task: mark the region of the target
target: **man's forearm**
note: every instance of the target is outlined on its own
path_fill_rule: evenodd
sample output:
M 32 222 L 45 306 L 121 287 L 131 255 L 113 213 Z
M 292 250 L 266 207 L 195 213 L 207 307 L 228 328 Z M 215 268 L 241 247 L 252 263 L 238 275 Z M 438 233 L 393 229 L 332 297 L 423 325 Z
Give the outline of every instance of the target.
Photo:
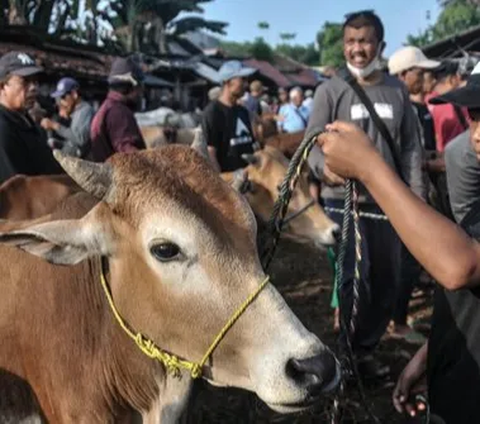
M 468 237 L 459 227 L 435 211 L 415 195 L 401 181 L 390 167 L 381 159 L 380 155 L 376 155 L 364 172 L 361 180 L 379 205 L 389 218 L 391 223 L 408 249 L 434 278 L 442 285 L 449 289 L 457 289 L 471 284 L 478 285 L 480 281 L 480 252 L 479 245 Z
M 59 134 L 62 137 L 70 140 L 74 138 L 75 137 L 73 132 L 71 128 L 63 126 L 64 125 L 58 124 L 58 126 L 59 127 L 55 128 L 55 132 Z

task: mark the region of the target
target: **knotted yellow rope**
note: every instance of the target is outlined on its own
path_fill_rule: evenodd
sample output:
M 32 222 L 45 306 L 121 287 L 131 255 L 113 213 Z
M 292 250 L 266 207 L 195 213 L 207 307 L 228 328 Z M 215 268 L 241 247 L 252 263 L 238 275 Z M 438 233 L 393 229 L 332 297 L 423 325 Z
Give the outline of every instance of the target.
M 179 377 L 182 368 L 188 370 L 192 378 L 196 379 L 201 377 L 203 368 L 211 355 L 234 324 L 256 298 L 269 282 L 269 277 L 267 276 L 260 286 L 243 303 L 232 316 L 218 334 L 199 363 L 192 362 L 180 359 L 176 356 L 166 352 L 157 347 L 153 341 L 139 332 L 135 334 L 125 322 L 119 313 L 115 305 L 102 268 L 100 276 L 102 287 L 105 293 L 109 305 L 117 322 L 125 332 L 136 344 L 145 355 L 160 362 L 166 367 L 167 371 L 175 376 Z

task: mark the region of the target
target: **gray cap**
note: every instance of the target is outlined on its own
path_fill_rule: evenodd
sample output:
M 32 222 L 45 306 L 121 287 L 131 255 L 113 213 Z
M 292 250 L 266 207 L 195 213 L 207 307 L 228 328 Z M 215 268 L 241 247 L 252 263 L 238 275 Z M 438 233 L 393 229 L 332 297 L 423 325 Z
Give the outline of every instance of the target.
M 232 60 L 224 63 L 221 67 L 218 72 L 219 76 L 219 81 L 222 82 L 228 81 L 234 78 L 241 77 L 247 77 L 253 74 L 257 71 L 255 68 L 245 67 L 241 62 L 236 60 Z
M 130 84 L 134 87 L 144 81 L 145 76 L 139 64 L 131 56 L 126 58 L 118 58 L 113 62 L 108 79 L 109 85 L 120 84 Z

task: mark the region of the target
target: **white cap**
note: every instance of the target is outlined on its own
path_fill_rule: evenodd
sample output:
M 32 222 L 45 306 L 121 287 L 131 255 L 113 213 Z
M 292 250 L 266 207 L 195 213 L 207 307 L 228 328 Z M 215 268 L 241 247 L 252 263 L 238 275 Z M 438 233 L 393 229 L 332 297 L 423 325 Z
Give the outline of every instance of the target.
M 412 46 L 408 46 L 396 51 L 389 59 L 388 63 L 389 73 L 395 75 L 415 67 L 425 69 L 433 69 L 438 67 L 441 63 L 433 60 L 429 60 L 419 48 Z

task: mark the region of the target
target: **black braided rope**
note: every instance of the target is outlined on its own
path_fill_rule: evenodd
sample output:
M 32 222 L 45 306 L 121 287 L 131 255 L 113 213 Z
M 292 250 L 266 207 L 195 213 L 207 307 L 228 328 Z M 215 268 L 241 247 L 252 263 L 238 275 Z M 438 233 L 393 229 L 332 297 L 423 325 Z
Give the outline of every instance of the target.
M 346 252 L 349 236 L 351 210 L 352 208 L 352 184 L 351 180 L 347 180 L 345 189 L 344 206 L 341 240 L 339 248 L 335 286 L 337 287 L 337 296 L 339 304 L 339 319 L 341 331 L 346 335 L 345 339 L 347 344 L 348 352 L 352 352 L 351 341 L 351 337 L 348 333 L 348 330 L 344 318 L 342 303 L 343 302 L 341 290 L 343 283 L 343 278 Z M 342 381 L 334 399 L 331 420 L 331 424 L 337 424 L 341 422 L 340 398 L 343 397 L 344 387 L 344 382 Z M 342 370 L 349 370 L 349 360 L 352 361 L 354 355 L 345 355 L 347 352 L 341 352 L 340 362 Z
M 288 170 L 279 190 L 279 196 L 274 206 L 272 214 L 268 223 L 266 234 L 271 236 L 261 244 L 264 246 L 261 256 L 261 261 L 265 271 L 269 268 L 279 241 L 289 203 L 302 169 L 306 162 L 309 154 L 316 142 L 319 133 L 308 139 L 304 139 L 298 147 L 289 164 Z M 353 196 L 354 186 L 352 180 L 347 180 L 346 184 L 342 236 L 339 252 L 337 279 L 337 293 L 339 301 L 341 331 L 345 334 L 347 349 L 346 355 L 342 352 L 341 364 L 343 370 L 352 370 L 357 382 L 357 386 L 365 411 L 376 424 L 380 423 L 379 419 L 374 415 L 367 401 L 365 392 L 353 354 L 351 339 L 353 335 L 345 323 L 343 314 L 341 290 L 343 283 L 343 271 L 346 251 L 349 237 L 350 217 L 353 211 Z M 332 417 L 332 423 L 339 423 L 340 415 L 339 401 L 344 392 L 344 382 L 342 381 L 334 401 Z M 358 308 L 359 292 L 357 283 L 353 298 L 351 320 L 355 319 Z M 350 322 L 350 330 L 354 331 L 355 327 L 354 323 Z
M 359 288 L 360 283 L 359 278 L 354 278 L 353 286 L 352 307 L 350 317 L 350 322 L 348 327 L 345 321 L 342 289 L 344 284 L 343 273 L 345 266 L 345 256 L 349 240 L 350 222 L 350 217 L 354 217 L 354 208 L 359 208 L 356 201 L 355 184 L 350 178 L 345 185 L 344 212 L 342 226 L 342 236 L 339 251 L 336 276 L 337 296 L 339 304 L 339 310 L 340 328 L 345 337 L 346 348 L 346 352 L 341 352 L 340 362 L 343 370 L 347 370 L 355 379 L 358 391 L 364 410 L 372 421 L 377 424 L 380 424 L 380 420 L 373 412 L 368 403 L 363 383 L 354 357 L 352 345 L 352 339 L 354 335 L 360 295 Z M 331 423 L 336 424 L 341 422 L 340 398 L 343 397 L 344 385 L 343 381 L 335 397 L 331 417 Z M 359 231 L 358 222 L 353 219 L 354 223 L 354 232 Z M 357 242 L 354 235 L 354 243 L 358 243 Z
M 357 234 L 360 234 L 358 206 L 358 194 L 355 181 L 349 180 L 351 195 L 351 204 L 353 220 L 354 234 L 355 256 L 353 287 L 352 305 L 350 321 L 350 335 L 353 339 L 355 333 L 357 321 L 358 310 L 360 295 L 359 289 L 360 283 L 360 278 L 361 278 L 359 269 L 361 264 L 361 240 L 359 235 L 357 240 Z
M 274 205 L 273 211 L 267 226 L 267 230 L 266 234 L 270 236 L 267 240 L 262 243 L 264 247 L 261 256 L 261 261 L 264 269 L 268 269 L 275 253 L 284 223 L 286 214 L 291 197 L 294 190 L 302 169 L 305 164 L 309 154 L 316 142 L 317 134 L 309 139 L 304 139 L 301 143 L 290 161 L 286 175 L 280 187 L 278 198 Z

